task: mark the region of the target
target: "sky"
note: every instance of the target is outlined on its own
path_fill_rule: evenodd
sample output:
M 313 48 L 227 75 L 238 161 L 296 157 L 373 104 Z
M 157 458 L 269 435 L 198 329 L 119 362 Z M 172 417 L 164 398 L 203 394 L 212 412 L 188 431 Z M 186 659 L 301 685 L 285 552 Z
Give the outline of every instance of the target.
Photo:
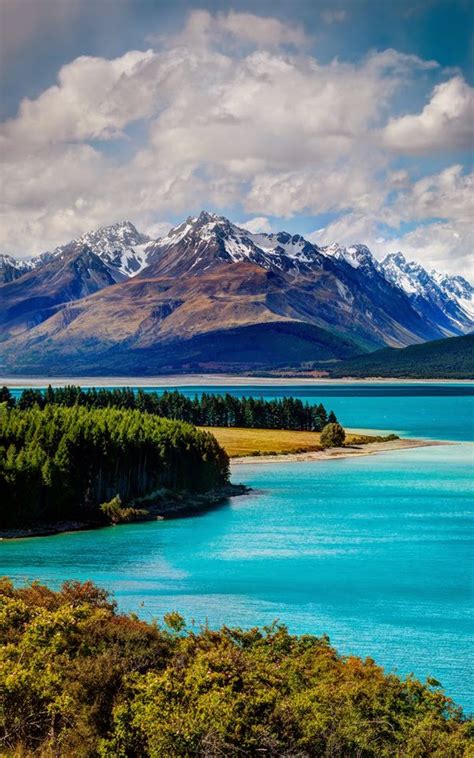
M 54 248 L 92 229 L 128 218 L 142 231 L 158 237 L 185 217 L 205 209 L 222 214 L 254 231 L 287 231 L 304 235 L 319 245 L 366 243 L 377 257 L 400 250 L 429 269 L 472 277 L 473 234 L 474 6 L 466 0 L 239 0 L 39 0 L 0 0 L 0 252 L 22 257 Z

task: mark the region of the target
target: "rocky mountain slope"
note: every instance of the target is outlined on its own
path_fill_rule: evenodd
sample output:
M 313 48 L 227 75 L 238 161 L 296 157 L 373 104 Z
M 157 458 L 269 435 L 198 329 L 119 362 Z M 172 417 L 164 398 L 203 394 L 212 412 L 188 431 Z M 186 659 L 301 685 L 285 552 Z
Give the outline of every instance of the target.
M 222 217 L 204 212 L 188 219 L 154 242 L 126 222 L 96 231 L 36 259 L 0 287 L 3 369 L 8 372 L 43 373 L 151 373 L 186 370 L 244 370 L 312 364 L 325 365 L 388 345 L 398 347 L 468 332 L 474 326 L 468 309 L 474 292 L 463 278 L 429 274 L 416 264 L 408 264 L 402 256 L 389 256 L 380 264 L 364 245 L 318 247 L 297 234 L 253 234 Z M 21 267 L 13 262 L 9 264 L 18 272 Z
M 424 318 L 428 318 L 434 321 L 449 334 L 458 327 L 461 333 L 471 326 L 474 314 L 474 288 L 462 277 L 452 277 L 440 275 L 435 272 L 429 273 L 419 264 L 415 262 L 408 262 L 401 252 L 389 255 L 380 263 L 385 278 L 407 294 L 415 310 Z
M 0 254 L 0 284 L 8 283 L 20 277 L 24 274 L 31 270 L 34 266 L 30 260 L 21 260 L 9 255 Z

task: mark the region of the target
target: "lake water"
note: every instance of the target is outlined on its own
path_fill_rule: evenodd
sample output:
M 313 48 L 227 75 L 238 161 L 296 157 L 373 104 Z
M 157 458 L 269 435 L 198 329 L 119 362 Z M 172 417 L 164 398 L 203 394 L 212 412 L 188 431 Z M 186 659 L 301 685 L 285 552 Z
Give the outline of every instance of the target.
M 472 491 L 474 384 L 455 384 L 336 385 L 312 387 L 218 387 L 215 391 L 269 396 L 293 395 L 332 407 L 345 426 L 399 431 L 407 436 L 436 438 L 458 443 L 367 457 L 318 462 L 257 464 L 235 467 L 232 478 L 255 487 L 255 492 L 196 518 L 130 525 L 87 532 L 0 543 L 0 572 L 20 581 L 39 579 L 57 587 L 65 578 L 90 579 L 114 592 L 121 609 L 135 611 L 145 618 L 160 617 L 172 608 L 181 612 L 189 622 L 249 626 L 269 623 L 278 618 L 296 633 L 328 634 L 340 652 L 372 657 L 391 671 L 439 678 L 449 695 L 471 712 L 474 708 L 472 658 L 474 625 L 472 613 L 473 585 L 473 506 Z M 186 387 L 187 395 L 204 389 Z

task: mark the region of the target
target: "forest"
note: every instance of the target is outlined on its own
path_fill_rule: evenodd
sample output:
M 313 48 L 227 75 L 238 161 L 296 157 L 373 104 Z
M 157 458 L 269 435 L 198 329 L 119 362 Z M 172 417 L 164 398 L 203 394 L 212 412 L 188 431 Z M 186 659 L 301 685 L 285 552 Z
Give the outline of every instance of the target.
M 285 758 L 356 758 L 416 758 L 434 756 L 441 758 L 465 758 L 473 752 L 473 722 L 466 719 L 433 678 L 424 684 L 410 676 L 406 680 L 385 671 L 372 660 L 339 655 L 325 636 L 292 636 L 283 625 L 246 630 L 224 627 L 219 630 L 187 628 L 183 617 L 172 611 L 160 622 L 145 623 L 134 614 L 120 614 L 106 592 L 89 583 L 66 582 L 59 593 L 38 584 L 16 588 L 6 579 L 0 581 L 0 629 L 4 643 L 0 648 L 0 691 L 2 695 L 2 718 L 0 722 L 0 750 L 2 755 L 74 758 L 214 758 L 262 755 Z
M 336 423 L 337 419 L 333 411 L 327 412 L 323 404 L 311 405 L 293 397 L 269 400 L 261 398 L 245 397 L 239 398 L 227 393 L 223 395 L 206 393 L 190 398 L 178 391 L 146 392 L 139 388 L 136 393 L 130 388 L 100 389 L 83 389 L 78 386 L 70 386 L 54 388 L 49 385 L 45 392 L 26 388 L 16 402 L 7 387 L 3 387 L 0 394 L 0 402 L 23 409 L 32 408 L 35 404 L 44 409 L 45 405 L 82 406 L 92 408 L 101 408 L 112 407 L 145 412 L 165 418 L 184 421 L 197 426 L 280 429 L 320 432 L 327 423 Z
M 107 503 L 114 500 L 110 508 L 116 513 L 119 506 L 132 506 L 142 499 L 164 490 L 194 492 L 204 492 L 227 484 L 229 475 L 228 456 L 210 433 L 198 430 L 185 422 L 169 420 L 136 410 L 128 410 L 110 407 L 92 408 L 76 405 L 70 407 L 48 404 L 43 407 L 9 407 L 6 401 L 0 407 L 0 527 L 14 527 L 40 520 L 56 521 L 71 518 L 103 520 L 108 516 Z
M 330 373 L 332 377 L 391 377 L 429 379 L 437 378 L 468 379 L 474 379 L 474 334 L 469 334 L 459 337 L 453 337 L 416 344 L 403 348 L 386 348 L 335 364 Z

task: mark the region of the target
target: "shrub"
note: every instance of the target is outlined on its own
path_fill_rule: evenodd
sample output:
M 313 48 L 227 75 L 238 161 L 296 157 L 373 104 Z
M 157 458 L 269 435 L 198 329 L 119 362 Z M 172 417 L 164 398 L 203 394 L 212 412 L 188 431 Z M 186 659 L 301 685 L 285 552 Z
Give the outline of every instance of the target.
M 371 658 L 340 657 L 326 637 L 292 636 L 285 627 L 275 624 L 263 629 L 186 630 L 184 619 L 176 612 L 165 615 L 166 628 L 139 620 L 134 614 L 120 615 L 106 593 L 89 584 L 67 583 L 59 593 L 37 584 L 17 589 L 5 579 L 0 584 L 0 680 L 2 717 L 0 721 L 0 755 L 16 757 L 113 758 L 218 758 L 222 756 L 324 757 L 403 758 L 461 758 L 472 754 L 472 725 L 432 679 L 423 684 L 412 677 L 404 679 L 384 672 Z
M 104 516 L 114 524 L 127 523 L 146 518 L 149 514 L 149 510 L 132 507 L 123 507 L 121 499 L 119 495 L 116 495 L 113 499 L 100 505 L 100 509 Z
M 320 441 L 323 447 L 327 448 L 332 447 L 338 447 L 343 446 L 345 439 L 345 432 L 342 426 L 337 423 L 328 423 L 323 429 L 321 433 Z

